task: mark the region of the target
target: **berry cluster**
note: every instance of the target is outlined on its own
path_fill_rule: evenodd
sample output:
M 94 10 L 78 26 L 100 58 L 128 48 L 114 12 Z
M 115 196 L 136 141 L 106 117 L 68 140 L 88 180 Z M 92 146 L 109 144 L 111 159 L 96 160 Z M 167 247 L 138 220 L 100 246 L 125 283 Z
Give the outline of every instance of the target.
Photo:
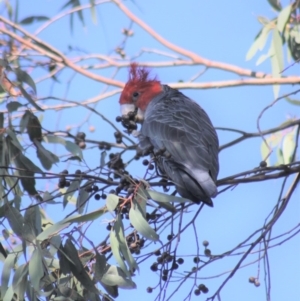
M 86 148 L 85 137 L 86 139 L 86 134 L 83 132 L 78 132 L 76 135 L 75 139 L 75 143 L 82 149 L 85 149 Z
M 126 115 L 120 116 L 115 117 L 117 122 L 121 122 L 124 128 L 126 128 L 127 132 L 127 133 L 131 133 L 132 131 L 137 130 L 136 118 L 136 112 L 130 112 Z

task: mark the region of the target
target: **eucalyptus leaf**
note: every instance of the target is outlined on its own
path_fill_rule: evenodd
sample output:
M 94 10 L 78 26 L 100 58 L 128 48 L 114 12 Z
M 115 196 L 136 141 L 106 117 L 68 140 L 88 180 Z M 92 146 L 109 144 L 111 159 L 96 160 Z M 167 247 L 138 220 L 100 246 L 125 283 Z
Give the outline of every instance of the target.
M 17 109 L 21 107 L 24 105 L 16 101 L 12 101 L 12 102 L 7 103 L 6 107 L 8 111 L 9 112 L 13 112 L 19 110 Z
M 106 200 L 106 205 L 108 210 L 112 212 L 114 211 L 117 206 L 119 202 L 119 197 L 116 195 L 112 194 L 108 194 Z
M 73 142 L 66 140 L 58 136 L 50 135 L 46 135 L 48 136 L 44 136 L 44 141 L 48 143 L 57 143 L 63 145 L 66 149 L 67 150 L 75 156 L 77 156 L 81 159 L 83 159 L 83 156 L 82 151 L 78 145 Z
M 42 241 L 49 238 L 50 237 L 59 232 L 63 229 L 69 226 L 71 224 L 67 222 L 63 223 L 55 223 L 55 224 L 48 227 L 36 237 L 36 240 L 41 241 Z
M 18 139 L 17 138 L 16 133 L 15 135 L 14 131 L 9 128 L 6 128 L 5 130 L 6 132 L 12 140 L 11 141 L 14 145 L 15 146 L 21 151 L 23 151 L 23 148 L 20 143 Z
M 58 162 L 59 162 L 59 158 L 57 156 L 46 149 L 44 147 L 40 142 L 36 141 L 35 140 L 35 144 L 37 148 L 37 156 L 45 169 L 50 170 L 52 167 L 52 165 Z
M 31 258 L 29 262 L 29 275 L 31 282 L 32 285 L 36 291 L 39 291 L 40 289 L 40 281 L 41 279 L 44 275 L 44 271 L 42 259 L 42 255 L 40 249 L 37 247 L 33 252 Z
M 15 72 L 18 81 L 23 83 L 23 82 L 30 86 L 33 90 L 36 95 L 37 93 L 36 87 L 35 83 L 29 74 L 19 68 L 17 68 L 13 70 Z
M 10 253 L 6 258 L 3 265 L 2 269 L 1 280 L 1 296 L 5 296 L 7 290 L 10 277 L 12 268 L 13 268 L 15 263 L 17 259 L 17 254 L 13 253 Z
M 28 25 L 33 23 L 37 21 L 45 21 L 49 20 L 49 17 L 43 16 L 29 16 L 31 17 L 27 17 L 23 19 L 19 22 L 19 24 L 24 25 Z
M 100 166 L 102 169 L 105 165 L 105 160 L 107 153 L 106 151 L 102 151 L 101 153 L 100 160 Z
M 26 264 L 23 264 L 18 267 L 17 268 L 14 274 L 12 283 L 13 291 L 17 294 L 20 299 L 23 297 L 22 292 L 24 293 L 26 286 L 22 285 L 24 281 L 24 279 L 27 279 L 28 271 L 28 263 L 24 263 Z
M 188 199 L 187 199 L 180 197 L 174 196 L 159 192 L 153 190 L 147 189 L 147 191 L 151 198 L 153 200 L 160 203 L 169 203 L 171 202 L 180 203 L 193 202 Z
M 104 284 L 111 286 L 117 286 L 124 289 L 134 289 L 136 288 L 136 284 L 130 279 L 126 277 L 126 275 L 122 269 L 116 266 L 110 265 L 107 271 L 103 276 L 101 280 Z
M 131 222 L 135 229 L 148 239 L 155 241 L 159 240 L 159 236 L 150 226 L 146 220 L 143 216 L 143 215 L 140 208 L 136 202 L 133 202 L 133 206 L 131 208 L 129 212 L 129 218 Z
M 286 134 L 283 140 L 282 147 L 283 158 L 284 164 L 288 164 L 292 162 L 292 158 L 295 150 L 296 145 L 294 137 L 295 136 L 295 132 L 290 133 Z
M 281 10 L 278 16 L 277 23 L 277 28 L 280 33 L 284 31 L 286 23 L 288 22 L 292 9 L 292 4 L 287 5 L 285 8 Z
M 30 94 L 28 94 L 26 90 L 21 86 L 23 85 L 19 85 L 18 87 L 23 95 L 33 107 L 37 108 L 36 109 L 40 111 L 44 111 L 35 101 Z
M 88 188 L 91 187 L 91 186 L 93 182 L 89 180 L 83 185 L 84 186 L 80 188 L 78 196 L 76 203 L 77 212 L 81 214 L 84 210 L 86 204 L 90 194 L 87 191 Z
M 79 188 L 81 183 L 81 180 L 77 180 L 77 179 L 72 181 L 65 194 L 63 200 L 63 204 L 64 208 L 65 208 L 68 202 L 72 200 L 71 199 L 76 191 L 78 191 Z
M 15 208 L 14 207 L 7 204 L 6 205 L 6 210 L 5 215 L 8 221 L 8 222 L 14 233 L 20 237 L 22 237 L 23 225 L 24 219 L 20 212 Z

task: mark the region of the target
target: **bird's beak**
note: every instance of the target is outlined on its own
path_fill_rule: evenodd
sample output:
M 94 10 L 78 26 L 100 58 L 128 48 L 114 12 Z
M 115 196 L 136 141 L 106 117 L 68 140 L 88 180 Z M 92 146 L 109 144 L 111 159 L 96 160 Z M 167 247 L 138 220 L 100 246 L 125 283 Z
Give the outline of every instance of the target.
M 121 115 L 124 116 L 128 114 L 130 112 L 134 112 L 135 110 L 135 105 L 133 104 L 122 104 L 121 107 Z
M 143 111 L 140 109 L 138 109 L 136 117 L 137 122 L 143 123 L 142 122 L 144 119 L 144 111 Z

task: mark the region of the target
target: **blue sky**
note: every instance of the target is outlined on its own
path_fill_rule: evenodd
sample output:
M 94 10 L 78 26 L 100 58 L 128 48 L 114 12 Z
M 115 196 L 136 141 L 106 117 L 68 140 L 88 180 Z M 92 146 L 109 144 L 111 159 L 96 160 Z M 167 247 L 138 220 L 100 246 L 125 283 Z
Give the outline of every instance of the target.
M 271 19 L 276 16 L 267 1 L 202 1 L 198 0 L 175 1 L 167 0 L 139 1 L 125 1 L 129 9 L 165 38 L 177 45 L 190 50 L 210 60 L 219 61 L 251 69 L 271 73 L 271 68 L 269 60 L 257 67 L 255 63 L 258 56 L 246 63 L 245 58 L 247 52 L 261 26 L 256 17 L 262 15 Z M 214 209 L 206 207 L 197 219 L 198 241 L 208 240 L 213 254 L 220 254 L 236 245 L 256 229 L 262 226 L 267 215 L 276 204 L 282 181 L 281 179 L 260 183 L 238 185 L 233 189 L 219 195 L 214 201 Z M 84 10 L 85 28 L 75 15 L 73 34 L 70 33 L 69 18 L 63 18 L 39 34 L 40 38 L 48 42 L 67 54 L 70 45 L 88 53 L 111 54 L 123 38 L 121 28 L 128 28 L 130 22 L 113 4 L 107 3 L 97 7 L 97 24 L 92 23 L 90 10 Z M 204 90 L 185 90 L 184 93 L 199 103 L 206 111 L 216 127 L 235 128 L 250 132 L 257 132 L 257 118 L 261 111 L 274 100 L 272 87 L 254 87 L 246 87 Z M 295 300 L 299 292 L 300 267 L 299 252 L 299 236 L 285 244 L 270 250 L 269 257 L 271 267 L 272 301 L 287 300 Z M 81 108 L 69 110 L 46 112 L 43 116 L 43 126 L 50 130 L 64 130 L 66 126 L 82 124 L 80 129 L 86 132 L 89 139 L 102 140 L 111 140 L 113 130 L 98 117 Z M 104 85 L 78 75 L 65 70 L 61 76 L 61 83 L 53 85 L 47 80 L 38 84 L 38 97 L 53 95 L 81 102 L 102 93 Z M 220 179 L 227 176 L 257 167 L 262 158 L 260 153 L 261 139 L 256 138 L 220 152 Z M 248 283 L 248 278 L 257 274 L 258 266 L 254 264 L 246 267 L 237 272 L 222 291 L 222 300 L 265 300 L 264 277 L 261 270 L 261 286 L 257 288 Z M 157 291 L 147 295 L 146 287 L 155 285 L 157 280 L 147 263 L 141 265 L 140 275 L 134 278 L 138 286 L 138 290 L 126 291 L 121 290 L 119 300 L 134 298 L 153 301 Z M 266 129 L 277 126 L 291 117 L 299 116 L 299 108 L 282 100 L 265 113 L 261 121 L 261 128 Z M 28 0 L 20 3 L 20 19 L 34 15 L 54 16 L 65 2 Z M 127 40 L 125 52 L 131 57 L 137 55 L 141 48 L 154 49 L 168 51 L 135 24 L 131 27 L 135 35 Z M 200 66 L 191 67 L 156 68 L 151 71 L 164 83 L 176 82 L 180 80 L 187 81 L 204 68 Z M 218 288 L 224 276 L 209 280 L 205 278 L 220 274 L 231 269 L 238 260 L 235 256 L 208 266 L 199 275 L 212 293 Z M 281 234 L 295 226 L 299 221 L 299 200 L 300 194 L 298 187 L 288 207 L 273 231 L 274 236 Z M 119 114 L 118 95 L 98 103 L 94 108 L 112 120 Z M 205 82 L 234 79 L 238 79 L 238 76 L 217 70 L 210 70 L 197 80 Z M 182 237 L 179 249 L 182 255 L 196 253 L 194 233 L 189 231 Z M 94 166 L 95 162 L 99 162 L 100 152 L 86 150 L 84 154 L 89 166 Z M 221 146 L 237 136 L 234 134 L 218 131 Z M 132 167 L 133 174 L 139 178 L 144 174 L 145 168 L 138 161 Z M 172 300 L 184 300 L 191 283 L 180 289 Z M 158 55 L 146 54 L 136 60 L 140 61 L 167 60 Z M 74 209 L 72 205 L 58 216 L 57 207 L 50 215 L 54 220 L 58 220 Z M 127 71 L 125 67 L 116 76 L 117 80 L 127 81 Z M 186 265 L 179 271 L 184 272 L 193 266 L 192 258 L 185 257 Z M 114 72 L 114 68 L 97 71 L 101 75 L 111 76 Z M 299 74 L 299 66 L 295 65 L 288 70 L 287 74 Z M 280 94 L 292 91 L 293 87 L 281 87 Z M 33 33 L 40 24 L 25 27 Z M 245 263 L 256 260 L 258 255 L 254 253 Z M 39 72 L 30 74 L 37 80 L 43 74 Z M 49 150 L 62 151 L 55 146 L 46 145 Z M 205 300 L 204 296 L 197 297 L 192 294 L 192 300 Z M 99 203 L 90 204 L 88 210 L 99 207 Z M 87 130 L 91 125 L 97 129 L 92 133 Z M 82 55 L 79 51 L 71 53 L 71 56 Z M 272 163 L 276 163 L 276 156 L 272 155 Z M 48 101 L 49 106 L 60 102 Z M 65 166 L 61 163 L 58 170 L 62 170 Z M 66 167 L 77 169 L 76 165 Z M 103 225 L 103 220 L 96 225 Z M 93 239 L 97 240 L 97 232 Z M 187 214 L 186 219 L 192 216 Z

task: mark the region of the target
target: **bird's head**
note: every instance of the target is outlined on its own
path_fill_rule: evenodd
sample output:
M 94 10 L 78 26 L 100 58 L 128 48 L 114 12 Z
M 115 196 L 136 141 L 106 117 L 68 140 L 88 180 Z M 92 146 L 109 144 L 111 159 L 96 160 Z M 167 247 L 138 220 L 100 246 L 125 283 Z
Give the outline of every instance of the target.
M 126 115 L 130 112 L 138 109 L 137 117 L 141 120 L 148 105 L 151 100 L 156 96 L 162 92 L 162 87 L 160 82 L 155 78 L 149 78 L 149 70 L 143 67 L 139 67 L 137 63 L 132 63 L 130 66 L 129 79 L 124 88 L 121 94 L 119 102 L 121 106 L 121 111 L 122 115 Z

